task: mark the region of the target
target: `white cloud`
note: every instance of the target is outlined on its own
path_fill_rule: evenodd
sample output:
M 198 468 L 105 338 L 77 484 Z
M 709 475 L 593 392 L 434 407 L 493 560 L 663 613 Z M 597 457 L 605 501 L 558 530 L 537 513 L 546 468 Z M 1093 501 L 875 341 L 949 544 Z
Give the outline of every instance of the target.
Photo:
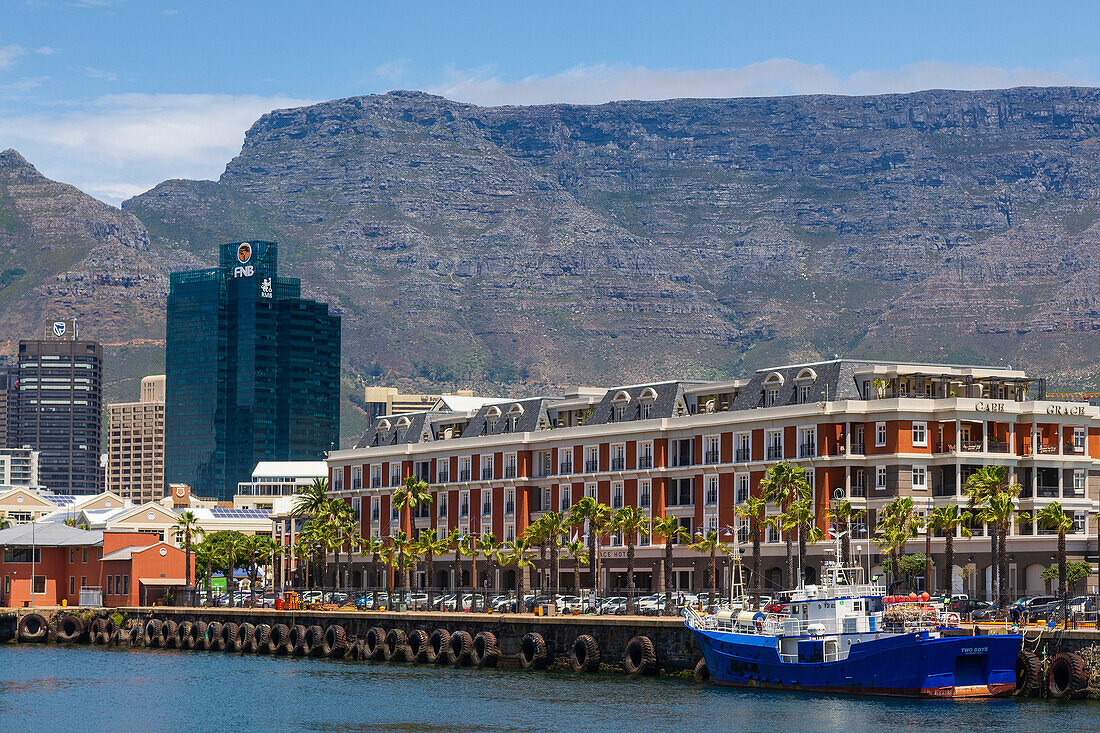
M 15 147 L 45 175 L 72 184 L 97 197 L 115 204 L 168 178 L 216 179 L 228 161 L 239 152 L 245 132 L 258 117 L 273 109 L 310 104 L 310 100 L 279 97 L 185 94 L 125 94 L 104 96 L 78 110 L 60 112 L 53 109 L 35 114 L 0 116 L 0 138 L 6 147 Z
M 0 71 L 8 70 L 14 64 L 15 60 L 26 53 L 23 47 L 16 45 L 7 45 L 0 48 Z
M 856 95 L 909 92 L 929 88 L 980 89 L 1035 85 L 1093 84 L 1095 79 L 1042 70 L 929 61 L 906 65 L 896 69 L 858 71 L 845 76 L 823 65 L 814 65 L 790 59 L 778 58 L 737 68 L 700 70 L 664 69 L 655 70 L 637 66 L 599 64 L 578 66 L 550 76 L 531 76 L 516 80 L 503 80 L 494 66 L 469 69 L 449 68 L 440 82 L 427 90 L 458 101 L 487 105 L 506 104 L 523 105 L 559 102 L 594 104 L 626 99 L 658 99 L 696 97 L 717 98 L 820 94 Z
M 408 59 L 401 58 L 386 62 L 375 67 L 369 74 L 373 77 L 379 78 L 391 81 L 397 81 L 406 76 L 408 72 L 409 63 Z
M 118 81 L 118 75 L 114 73 L 92 67 L 85 67 L 85 72 L 88 77 L 103 80 L 110 82 L 114 82 Z

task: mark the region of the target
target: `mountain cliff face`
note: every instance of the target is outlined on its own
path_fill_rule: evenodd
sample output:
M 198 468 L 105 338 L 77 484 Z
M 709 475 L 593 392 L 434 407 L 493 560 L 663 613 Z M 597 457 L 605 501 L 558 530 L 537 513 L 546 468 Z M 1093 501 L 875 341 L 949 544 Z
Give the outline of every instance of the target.
M 77 318 L 84 334 L 108 344 L 109 362 L 106 379 L 111 383 L 163 369 L 163 311 L 168 282 L 161 254 L 151 250 L 145 227 L 133 216 L 102 203 L 71 186 L 48 180 L 14 150 L 0 151 L 0 335 L 0 352 L 11 355 L 19 338 L 40 337 L 48 318 Z M 128 397 L 136 400 L 136 385 Z M 184 260 L 195 260 L 185 253 Z
M 354 374 L 414 378 L 491 389 L 500 383 L 566 384 L 728 374 L 780 360 L 849 355 L 1013 363 L 1074 383 L 1091 380 L 1100 350 L 1090 331 L 1100 325 L 1096 300 L 1100 167 L 1100 90 L 1062 88 L 975 92 L 937 91 L 877 97 L 803 97 L 480 108 L 410 91 L 347 99 L 264 115 L 248 133 L 242 150 L 218 182 L 168 181 L 122 205 L 147 225 L 153 245 L 212 260 L 217 242 L 252 236 L 280 239 L 284 268 L 302 277 L 307 291 L 336 305 L 344 315 L 346 360 Z

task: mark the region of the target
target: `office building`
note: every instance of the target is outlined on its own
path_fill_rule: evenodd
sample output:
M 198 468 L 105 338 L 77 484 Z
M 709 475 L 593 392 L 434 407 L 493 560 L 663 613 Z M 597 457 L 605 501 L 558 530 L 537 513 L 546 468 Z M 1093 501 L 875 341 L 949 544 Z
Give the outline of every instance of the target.
M 28 448 L 0 448 L 0 489 L 5 489 L 13 487 L 36 488 L 40 486 L 39 471 L 39 452 Z
M 18 346 L 17 385 L 9 402 L 9 446 L 38 450 L 40 483 L 55 493 L 85 494 L 98 493 L 101 487 L 100 459 L 102 420 L 102 348 L 97 342 L 79 338 L 76 321 L 56 320 L 48 322 L 44 339 L 20 341 Z
M 477 534 L 489 532 L 504 540 L 517 536 L 546 510 L 565 511 L 588 495 L 613 508 L 635 505 L 652 518 L 674 516 L 690 536 L 711 530 L 751 551 L 750 524 L 735 511 L 751 496 L 760 496 L 760 482 L 769 467 L 786 460 L 804 468 L 813 493 L 813 512 L 818 527 L 829 537 L 828 511 L 834 502 L 846 500 L 867 513 L 852 528 L 852 550 L 873 573 L 881 575 L 883 558 L 873 540 L 877 513 L 897 496 L 911 497 L 920 515 L 949 504 L 967 507 L 966 479 L 984 465 L 1006 466 L 1010 481 L 1019 484 L 1018 513 L 1007 538 L 1011 594 L 1049 593 L 1051 583 L 1040 574 L 1053 563 L 1058 537 L 1032 519 L 1037 511 L 1057 500 L 1075 527 L 1066 539 L 1070 559 L 1083 559 L 1095 549 L 1100 490 L 1100 406 L 1046 398 L 1044 382 L 1017 370 L 993 367 L 840 360 L 763 369 L 746 379 L 723 382 L 670 381 L 492 403 L 464 412 L 435 411 L 377 418 L 353 449 L 335 452 L 328 458 L 331 493 L 361 506 L 361 535 L 386 538 L 396 531 Z M 974 520 L 971 537 L 955 537 L 955 568 L 941 567 L 945 540 L 939 532 L 928 540 L 937 563 L 933 586 L 984 598 L 990 594 L 990 527 Z M 599 567 L 579 569 L 586 580 L 595 570 L 608 590 L 625 585 L 626 555 L 621 536 L 603 536 Z M 762 574 L 767 592 L 787 586 L 784 535 L 769 525 L 763 531 Z M 663 537 L 642 536 L 636 552 L 637 586 L 656 590 L 663 588 Z M 710 559 L 682 544 L 675 549 L 672 578 L 676 588 L 702 589 Z M 434 501 L 405 518 L 393 506 L 391 494 L 410 475 L 429 482 Z M 452 556 L 436 557 L 434 586 L 470 586 Z M 811 544 L 804 576 L 812 583 L 834 555 L 834 542 Z M 475 584 L 514 581 L 513 570 L 484 567 Z M 562 565 L 561 587 L 571 586 L 572 564 Z M 1078 589 L 1096 592 L 1096 574 L 1078 583 Z M 907 552 L 924 552 L 925 536 L 911 540 Z M 720 561 L 720 582 L 728 583 L 729 563 Z M 533 584 L 545 586 L 549 579 L 534 577 Z
M 108 462 L 106 472 L 106 489 L 128 500 L 139 503 L 161 498 L 164 494 L 164 421 L 165 417 L 164 396 L 165 375 L 147 376 L 140 381 L 140 401 L 107 405 L 108 425 Z
M 239 482 L 247 481 L 259 461 L 317 460 L 339 445 L 340 320 L 325 304 L 301 298 L 299 280 L 277 276 L 277 244 L 257 241 L 221 245 L 218 268 L 172 273 L 168 300 L 165 402 L 165 482 L 188 484 L 196 495 L 231 500 Z
M 378 417 L 389 415 L 425 412 L 434 408 L 440 400 L 444 401 L 450 409 L 467 409 L 466 400 L 475 399 L 472 390 L 458 390 L 452 394 L 403 394 L 399 389 L 391 387 L 366 387 L 364 394 L 365 408 L 370 424 Z

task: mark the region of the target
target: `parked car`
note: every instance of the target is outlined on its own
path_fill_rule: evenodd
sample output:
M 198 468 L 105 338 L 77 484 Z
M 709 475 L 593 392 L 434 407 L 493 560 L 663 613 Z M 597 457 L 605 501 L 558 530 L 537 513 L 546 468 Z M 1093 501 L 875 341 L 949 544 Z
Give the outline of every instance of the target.
M 966 618 L 976 611 L 989 608 L 993 605 L 989 602 L 975 599 L 963 598 L 965 599 L 955 598 L 946 604 L 945 611 L 956 613 L 962 618 Z

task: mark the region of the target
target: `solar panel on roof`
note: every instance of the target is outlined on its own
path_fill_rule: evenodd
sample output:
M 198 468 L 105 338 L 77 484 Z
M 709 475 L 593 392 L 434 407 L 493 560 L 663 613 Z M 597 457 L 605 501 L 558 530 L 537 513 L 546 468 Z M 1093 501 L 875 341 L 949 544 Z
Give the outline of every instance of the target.
M 210 510 L 215 518 L 228 519 L 267 519 L 269 516 L 269 511 L 265 510 L 247 508 L 243 509 L 237 508 L 232 509 L 224 508 L 214 508 Z

